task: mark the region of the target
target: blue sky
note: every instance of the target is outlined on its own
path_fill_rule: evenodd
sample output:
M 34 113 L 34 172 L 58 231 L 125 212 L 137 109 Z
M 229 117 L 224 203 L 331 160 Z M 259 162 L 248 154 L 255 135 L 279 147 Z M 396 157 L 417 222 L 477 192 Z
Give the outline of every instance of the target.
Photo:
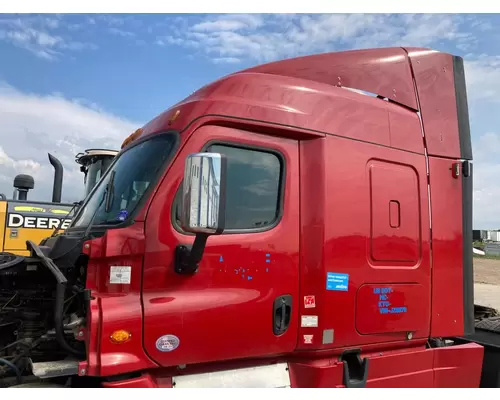
M 500 90 L 500 18 L 496 15 L 406 14 L 393 15 L 383 14 L 210 14 L 206 15 L 166 14 L 11 15 L 0 15 L 0 161 L 0 191 L 11 197 L 13 176 L 18 172 L 32 173 L 37 183 L 32 197 L 49 199 L 52 172 L 45 153 L 52 151 L 63 163 L 66 169 L 63 197 L 71 201 L 81 196 L 82 178 L 73 160 L 76 153 L 90 147 L 118 147 L 124 137 L 174 103 L 182 99 L 201 86 L 231 72 L 260 63 L 293 56 L 346 49 L 407 45 L 433 48 L 465 57 L 475 161 L 475 227 L 480 228 L 500 228 L 500 179 L 500 119 L 498 94 Z

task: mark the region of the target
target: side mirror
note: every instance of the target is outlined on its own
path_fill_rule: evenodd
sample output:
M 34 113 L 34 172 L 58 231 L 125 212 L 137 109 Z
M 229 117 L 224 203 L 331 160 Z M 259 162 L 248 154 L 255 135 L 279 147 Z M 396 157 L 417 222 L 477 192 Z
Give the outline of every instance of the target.
M 185 166 L 181 205 L 181 225 L 184 231 L 197 234 L 192 246 L 180 245 L 176 247 L 175 262 L 175 271 L 180 274 L 191 274 L 197 271 L 198 265 L 202 258 L 208 236 L 222 233 L 225 225 L 226 174 L 227 164 L 225 156 L 217 153 L 197 153 L 187 156 Z
M 184 230 L 191 233 L 216 234 L 222 233 L 224 229 L 225 217 L 225 190 L 226 160 L 223 155 L 216 153 L 197 153 L 189 155 L 186 159 L 183 184 L 181 212 L 181 225 Z

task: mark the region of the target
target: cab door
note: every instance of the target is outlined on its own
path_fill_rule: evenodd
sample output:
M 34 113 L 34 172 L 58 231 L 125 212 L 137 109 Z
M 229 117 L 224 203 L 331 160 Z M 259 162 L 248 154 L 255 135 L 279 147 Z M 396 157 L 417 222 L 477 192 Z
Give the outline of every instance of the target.
M 144 346 L 149 356 L 162 366 L 189 364 L 249 357 L 270 356 L 294 351 L 297 341 L 299 298 L 299 184 L 298 141 L 226 127 L 206 125 L 195 131 L 174 161 L 152 202 L 146 218 L 146 249 L 143 280 Z M 224 153 L 227 158 L 226 230 L 222 235 L 209 237 L 202 260 L 196 273 L 192 275 L 178 275 L 174 269 L 174 255 L 176 246 L 193 244 L 194 236 L 181 231 L 178 219 L 184 165 L 187 155 L 202 151 Z

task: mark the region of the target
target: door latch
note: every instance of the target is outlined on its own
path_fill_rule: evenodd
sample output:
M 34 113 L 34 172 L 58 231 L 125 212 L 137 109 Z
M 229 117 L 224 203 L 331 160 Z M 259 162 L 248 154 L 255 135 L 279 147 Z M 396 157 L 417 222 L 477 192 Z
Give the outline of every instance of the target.
M 281 335 L 286 332 L 289 326 L 291 317 L 292 303 L 292 295 L 283 295 L 276 298 L 274 302 L 273 309 L 273 331 L 276 336 Z

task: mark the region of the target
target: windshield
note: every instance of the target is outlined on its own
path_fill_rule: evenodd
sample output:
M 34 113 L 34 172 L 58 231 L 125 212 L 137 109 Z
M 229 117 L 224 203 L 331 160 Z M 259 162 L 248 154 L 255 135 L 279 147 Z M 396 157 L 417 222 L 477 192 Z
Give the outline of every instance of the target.
M 119 156 L 83 206 L 73 223 L 71 227 L 86 227 L 91 223 L 95 225 L 104 225 L 117 224 L 126 220 L 133 211 L 149 186 L 157 177 L 174 149 L 176 138 L 174 134 L 161 134 L 153 137 L 131 148 Z

